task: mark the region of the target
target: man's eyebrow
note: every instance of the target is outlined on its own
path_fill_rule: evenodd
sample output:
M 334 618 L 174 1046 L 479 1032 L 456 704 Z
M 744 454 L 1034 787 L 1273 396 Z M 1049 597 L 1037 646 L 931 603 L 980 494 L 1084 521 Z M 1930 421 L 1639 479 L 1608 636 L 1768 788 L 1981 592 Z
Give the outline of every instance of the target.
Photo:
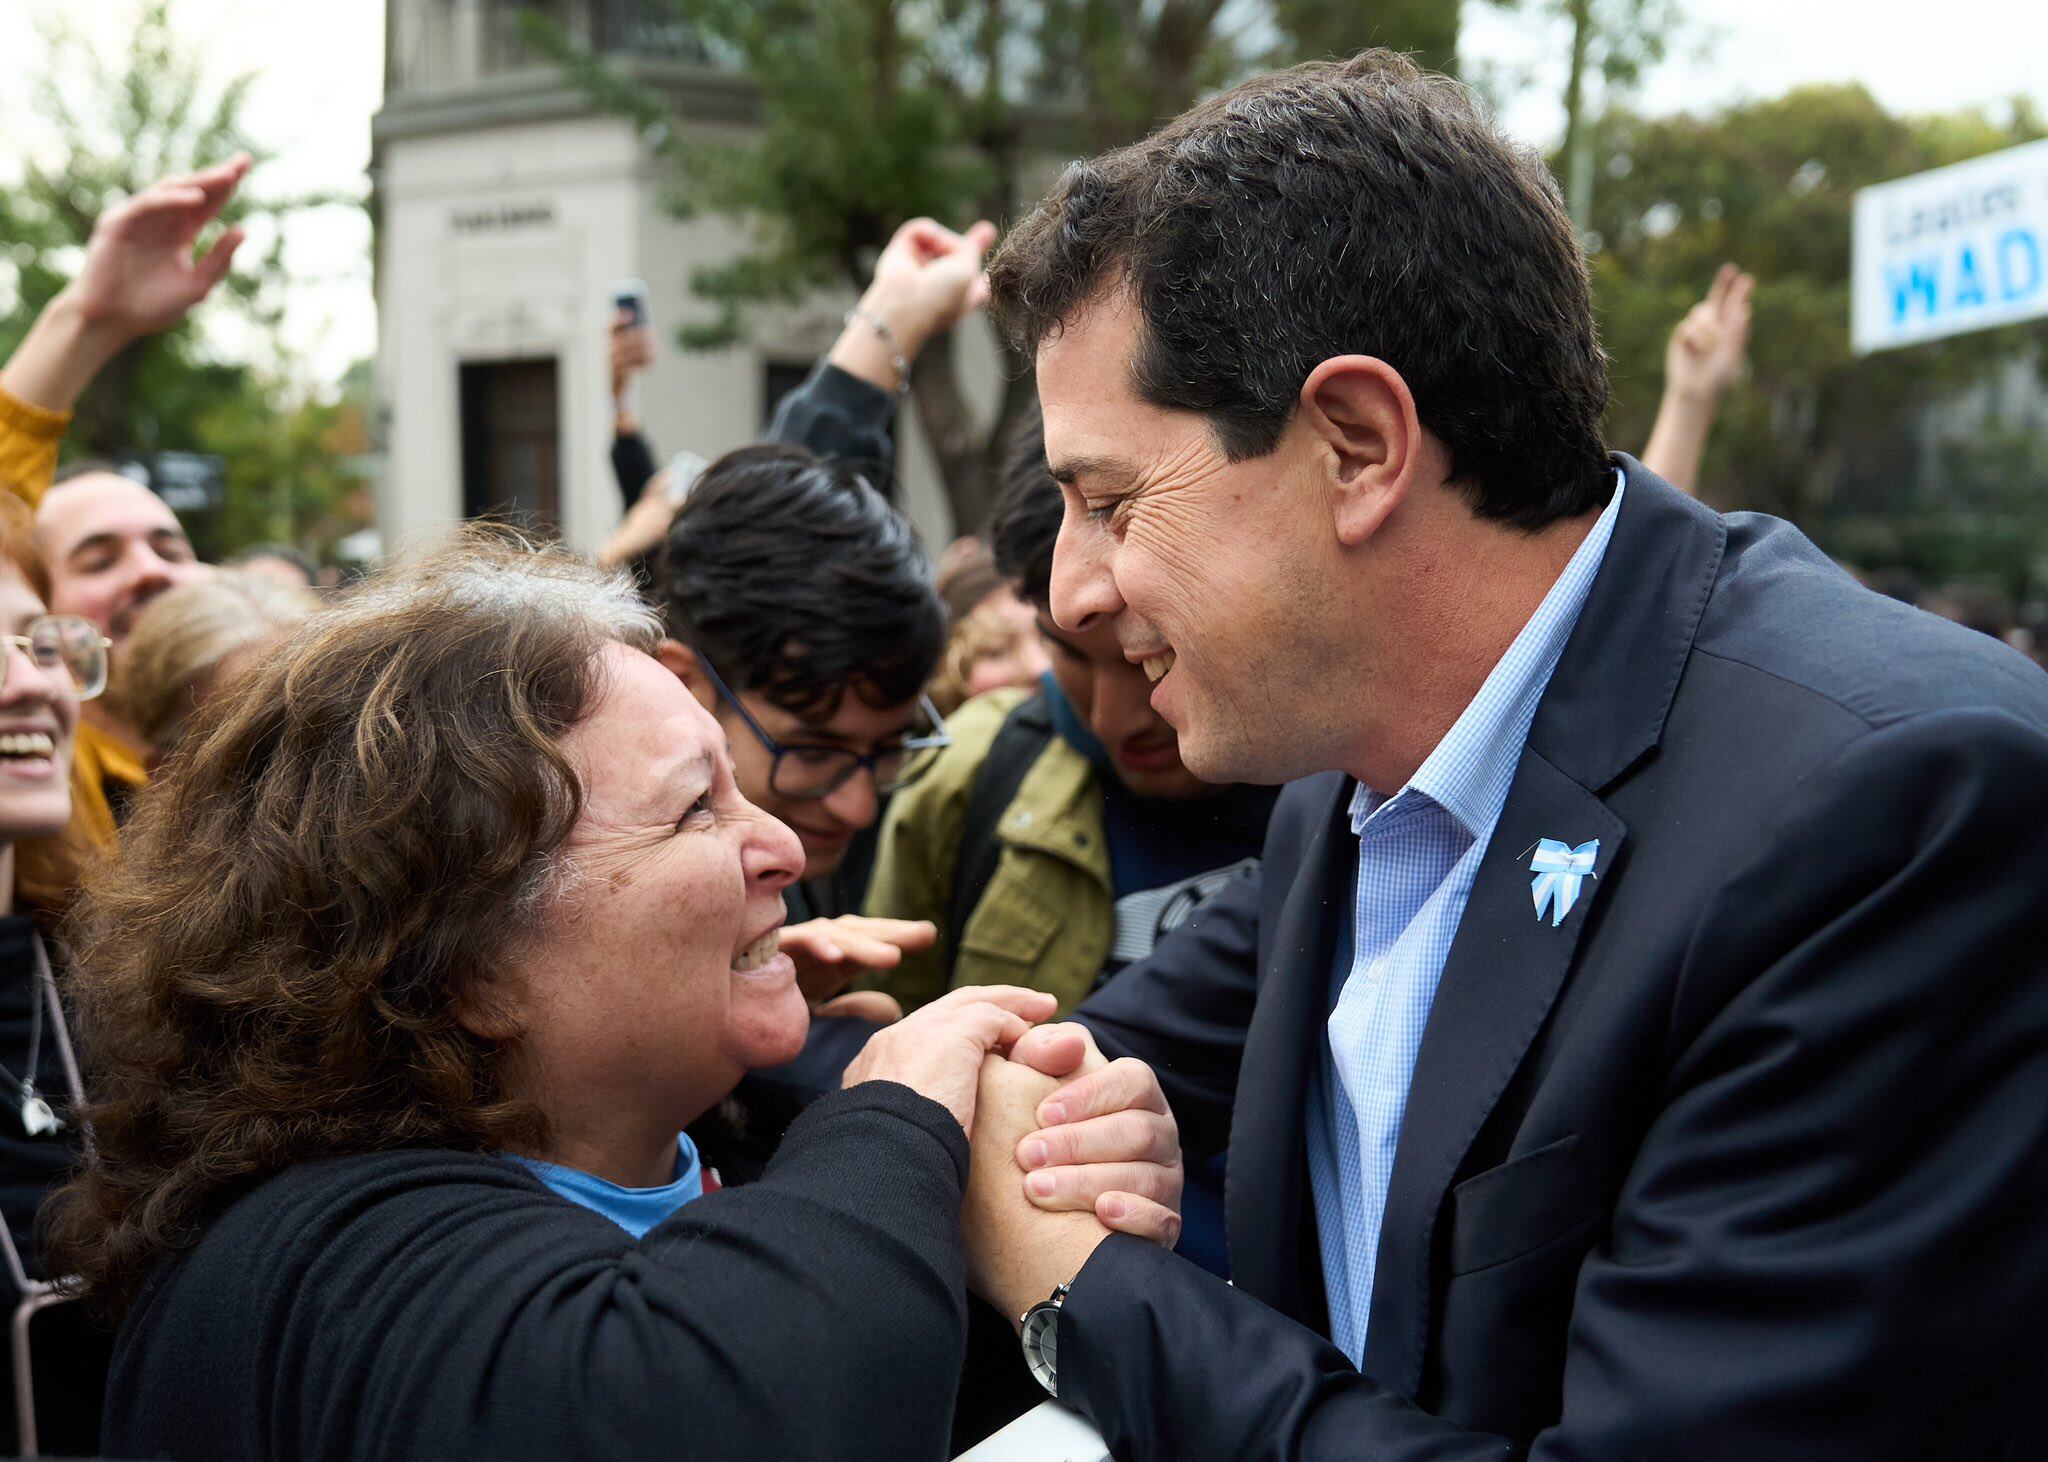
M 123 534 L 111 531 L 102 531 L 88 536 L 72 546 L 63 556 L 67 562 L 74 560 L 82 555 L 110 544 L 117 545 L 121 542 Z
M 1115 479 L 1127 479 L 1131 474 L 1131 466 L 1119 458 L 1083 455 L 1063 459 L 1056 464 L 1048 461 L 1046 469 L 1054 481 L 1066 485 L 1071 485 L 1080 477 L 1099 477 Z

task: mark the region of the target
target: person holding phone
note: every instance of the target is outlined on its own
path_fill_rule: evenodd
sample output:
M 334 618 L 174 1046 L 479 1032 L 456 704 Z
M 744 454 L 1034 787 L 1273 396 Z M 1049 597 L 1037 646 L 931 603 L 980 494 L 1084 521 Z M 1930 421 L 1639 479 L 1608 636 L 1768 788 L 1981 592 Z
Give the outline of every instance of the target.
M 911 370 L 927 342 L 982 309 L 988 296 L 983 261 L 996 236 L 994 226 L 984 220 L 959 233 L 925 217 L 902 223 L 878 258 L 872 278 L 829 352 L 779 405 L 766 435 L 770 441 L 800 445 L 851 468 L 893 502 L 895 448 L 890 431 Z M 640 433 L 637 413 L 615 413 L 615 430 L 630 425 L 635 436 L 615 441 L 614 464 L 622 489 L 644 467 L 646 473 L 618 529 L 597 554 L 603 564 L 630 564 L 657 549 L 680 503 L 655 468 L 653 448 Z M 651 360 L 651 337 L 616 291 L 610 355 L 615 402 Z

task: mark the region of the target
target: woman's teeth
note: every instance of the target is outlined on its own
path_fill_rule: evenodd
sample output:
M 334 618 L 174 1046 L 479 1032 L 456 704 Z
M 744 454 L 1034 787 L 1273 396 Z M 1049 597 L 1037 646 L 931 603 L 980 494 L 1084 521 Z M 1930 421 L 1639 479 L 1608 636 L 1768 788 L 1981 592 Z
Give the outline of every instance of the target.
M 1175 662 L 1175 652 L 1169 650 L 1161 654 L 1145 658 L 1141 663 L 1150 683 L 1157 683 L 1172 669 Z
M 55 748 L 53 738 L 45 733 L 13 733 L 0 736 L 0 757 L 11 758 L 49 758 L 54 756 Z
M 773 960 L 779 952 L 780 929 L 772 931 L 748 947 L 734 963 L 733 968 L 736 972 L 745 973 L 760 969 Z

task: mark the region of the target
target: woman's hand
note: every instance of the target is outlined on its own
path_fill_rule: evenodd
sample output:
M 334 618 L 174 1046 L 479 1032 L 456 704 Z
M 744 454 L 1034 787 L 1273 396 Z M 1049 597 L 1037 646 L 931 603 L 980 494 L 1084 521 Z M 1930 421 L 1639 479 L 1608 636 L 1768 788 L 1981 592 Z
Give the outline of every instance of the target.
M 937 931 L 931 922 L 844 915 L 784 927 L 780 948 L 794 959 L 799 983 L 815 1015 L 852 1016 L 886 1023 L 902 1018 L 902 1007 L 892 996 L 880 991 L 846 991 L 850 982 L 865 971 L 895 969 L 906 952 L 920 952 L 933 946 Z
M 870 1080 L 896 1081 L 945 1106 L 971 1134 L 983 1059 L 992 1051 L 1005 1054 L 1037 1022 L 1049 1018 L 1057 1009 L 1057 1000 L 1050 993 L 1006 986 L 973 986 L 956 989 L 873 1036 L 845 1072 L 842 1085 L 849 1088 Z

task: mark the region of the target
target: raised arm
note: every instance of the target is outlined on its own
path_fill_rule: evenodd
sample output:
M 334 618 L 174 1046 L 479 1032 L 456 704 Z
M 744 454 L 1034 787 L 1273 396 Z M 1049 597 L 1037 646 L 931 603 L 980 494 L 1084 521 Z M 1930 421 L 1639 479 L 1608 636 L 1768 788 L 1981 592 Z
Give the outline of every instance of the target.
M 1667 347 L 1665 387 L 1656 421 L 1641 459 L 1647 467 L 1684 491 L 1696 494 L 1706 445 L 1723 395 L 1744 370 L 1751 323 L 1751 298 L 1756 280 L 1732 264 L 1722 265 L 1706 298 L 1693 307 L 1674 330 Z
M 225 277 L 243 237 L 241 228 L 228 228 L 202 256 L 193 252 L 198 235 L 225 207 L 252 163 L 241 156 L 203 172 L 163 180 L 106 211 L 95 225 L 79 275 L 49 303 L 0 372 L 0 480 L 34 506 L 47 488 L 55 470 L 58 443 L 78 398 L 105 364 L 135 340 L 175 325 Z
M 989 293 L 983 264 L 996 232 L 984 221 L 959 234 L 926 218 L 903 223 L 877 260 L 874 276 L 828 355 L 779 406 L 768 435 L 774 440 L 804 445 L 821 455 L 841 458 L 869 476 L 876 488 L 892 495 L 895 447 L 889 433 L 907 370 L 930 340 L 983 307 Z

